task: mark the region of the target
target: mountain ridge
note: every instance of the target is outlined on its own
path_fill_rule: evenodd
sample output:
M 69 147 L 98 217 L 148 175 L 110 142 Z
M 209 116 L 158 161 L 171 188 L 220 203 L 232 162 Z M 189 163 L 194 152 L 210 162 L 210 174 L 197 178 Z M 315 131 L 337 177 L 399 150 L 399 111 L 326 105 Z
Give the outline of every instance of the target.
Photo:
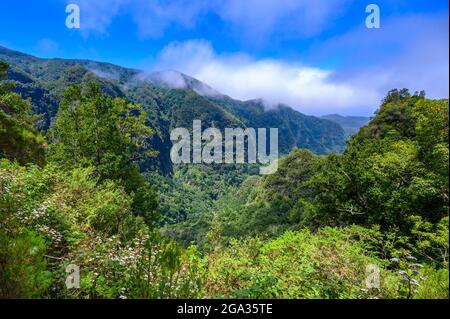
M 174 70 L 161 72 L 147 72 L 115 65 L 110 63 L 97 61 L 54 58 L 50 59 L 40 58 L 0 46 L 0 59 L 11 65 L 8 73 L 10 80 L 15 82 L 17 91 L 27 98 L 31 98 L 34 112 L 41 115 L 39 129 L 46 131 L 50 126 L 52 119 L 56 114 L 61 94 L 66 87 L 75 83 L 82 84 L 92 80 L 99 84 L 104 94 L 113 97 L 122 97 L 134 103 L 139 103 L 148 114 L 148 119 L 156 133 L 152 140 L 152 145 L 161 153 L 158 158 L 142 164 L 144 170 L 155 166 L 166 172 L 171 172 L 170 153 L 171 144 L 169 131 L 176 127 L 192 127 L 193 119 L 200 119 L 205 128 L 213 126 L 221 129 L 229 127 L 279 128 L 279 154 L 286 154 L 296 148 L 306 148 L 318 154 L 338 153 L 344 151 L 346 136 L 344 130 L 340 125 L 329 120 L 303 114 L 288 106 L 280 104 L 273 108 L 267 108 L 261 100 L 240 101 L 220 93 L 206 84 L 194 78 Z M 174 79 L 178 81 L 177 85 L 171 85 Z

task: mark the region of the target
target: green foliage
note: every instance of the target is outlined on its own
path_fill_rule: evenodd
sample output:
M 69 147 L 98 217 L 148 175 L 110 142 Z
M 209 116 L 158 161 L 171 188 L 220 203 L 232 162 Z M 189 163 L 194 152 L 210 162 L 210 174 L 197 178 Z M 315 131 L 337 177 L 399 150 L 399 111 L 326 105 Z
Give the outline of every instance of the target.
M 364 296 L 365 269 L 367 265 L 378 261 L 374 258 L 366 256 L 363 247 L 356 242 L 348 239 L 345 233 L 337 229 L 329 228 L 324 228 L 314 235 L 307 229 L 295 232 L 287 232 L 276 239 L 268 242 L 263 242 L 257 239 L 249 239 L 242 242 L 232 241 L 231 246 L 223 251 L 208 256 L 209 265 L 208 292 L 211 296 L 223 297 L 258 298 L 355 298 Z
M 439 267 L 448 267 L 449 237 L 449 216 L 443 217 L 439 223 L 435 224 L 423 221 L 421 216 L 412 216 L 410 221 L 414 224 L 411 230 L 412 238 L 415 243 L 414 251 L 423 259 Z
M 106 298 L 133 297 L 137 298 L 188 297 L 199 297 L 202 292 L 203 265 L 194 248 L 182 249 L 175 242 L 161 237 L 149 229 L 142 218 L 133 214 L 131 204 L 132 198 L 124 192 L 124 188 L 112 181 L 101 183 L 93 175 L 94 168 L 82 168 L 62 172 L 55 165 L 48 165 L 43 169 L 36 166 L 22 167 L 2 159 L 0 163 L 0 211 L 2 219 L 0 230 L 1 294 L 5 297 L 49 297 L 76 298 L 99 297 Z M 65 266 L 72 263 L 77 264 L 81 271 L 81 288 L 69 291 L 65 286 Z
M 422 270 L 422 275 L 424 279 L 414 295 L 415 298 L 420 299 L 435 299 L 440 298 L 445 299 L 449 299 L 449 274 L 448 269 L 438 269 L 427 267 Z
M 1 81 L 0 84 L 0 156 L 15 160 L 23 164 L 30 162 L 34 162 L 42 164 L 44 160 L 44 140 L 34 127 L 36 119 L 31 113 L 31 105 L 29 100 L 25 100 L 18 94 L 13 92 L 13 87 L 10 83 Z M 8 67 L 6 63 L 0 61 L 0 80 L 3 80 L 6 76 L 6 71 Z
M 227 197 L 227 194 L 234 191 L 237 186 L 241 184 L 246 177 L 258 173 L 258 168 L 245 165 L 231 165 L 219 165 L 211 167 L 207 165 L 174 165 L 174 174 L 170 177 L 166 177 L 156 173 L 152 174 L 147 174 L 150 181 L 157 184 L 160 196 L 161 217 L 162 215 L 161 228 L 162 233 L 175 239 L 185 246 L 194 243 L 198 245 L 200 249 L 203 249 L 207 240 L 206 235 L 209 229 L 215 207 L 215 203 L 223 197 Z
M 51 281 L 51 273 L 46 270 L 46 262 L 43 257 L 46 250 L 46 244 L 43 237 L 30 230 L 14 230 L 9 227 L 6 230 L 3 224 L 0 230 L 0 298 L 39 298 L 49 288 Z
M 146 125 L 146 114 L 142 111 L 140 106 L 128 103 L 123 98 L 110 99 L 103 96 L 98 85 L 91 82 L 84 88 L 78 85 L 71 86 L 64 92 L 59 111 L 49 134 L 50 139 L 49 154 L 50 161 L 55 162 L 66 169 L 70 169 L 78 167 L 94 167 L 93 175 L 98 177 L 100 182 L 107 180 L 118 180 L 128 194 L 134 194 L 131 204 L 134 212 L 144 217 L 145 221 L 150 225 L 156 222 L 157 214 L 156 215 L 157 204 L 154 191 L 145 179 L 140 174 L 136 163 L 141 157 L 155 154 L 149 148 L 147 140 L 152 133 L 151 128 Z
M 262 234 L 266 233 L 272 236 L 280 234 L 287 229 L 296 227 L 302 217 L 303 211 L 299 204 L 299 200 L 308 198 L 312 195 L 310 186 L 306 182 L 314 175 L 315 165 L 319 158 L 308 151 L 298 149 L 280 160 L 278 169 L 276 173 L 262 178 L 253 177 L 244 182 L 238 189 L 233 190 L 216 203 L 217 214 L 214 216 L 216 225 L 215 231 L 220 233 L 221 238 L 226 242 L 228 237 Z
M 204 268 L 203 262 L 197 255 L 195 248 L 181 249 L 175 242 L 162 238 L 154 233 L 138 236 L 126 246 L 114 237 L 104 241 L 97 239 L 91 241 L 86 249 L 86 254 L 77 256 L 76 263 L 82 265 L 83 273 L 83 278 L 81 286 L 74 297 L 81 298 L 87 297 L 114 298 L 194 298 L 203 296 L 204 282 L 203 276 Z
M 349 298 L 448 298 L 448 269 L 438 269 L 420 264 L 405 250 L 395 248 L 388 243 L 392 240 L 391 235 L 381 233 L 378 228 L 369 229 L 358 226 L 344 228 L 328 227 L 322 228 L 313 233 L 308 228 L 293 232 L 289 231 L 273 240 L 265 241 L 255 238 L 248 238 L 242 241 L 232 240 L 229 247 L 210 253 L 207 258 L 208 264 L 207 295 L 213 297 L 252 298 L 328 298 L 336 299 Z M 368 266 L 379 267 L 379 288 L 368 288 L 366 285 Z M 386 259 L 386 255 L 403 257 Z
M 323 119 L 302 114 L 285 105 L 278 105 L 275 107 L 269 107 L 263 102 L 259 100 L 253 100 L 242 102 L 224 96 L 220 97 L 209 98 L 214 102 L 228 110 L 241 120 L 244 125 L 248 127 L 259 128 L 278 128 L 279 132 L 279 136 L 284 138 L 279 140 L 279 150 L 280 154 L 287 154 L 295 148 L 306 148 L 317 154 L 341 153 L 344 150 L 346 137 L 343 129 L 339 124 Z
M 376 117 L 351 140 L 345 153 L 341 156 L 330 156 L 324 159 L 310 183 L 317 195 L 309 208 L 309 216 L 306 222 L 320 224 L 345 224 L 355 222 L 364 225 L 378 224 L 385 228 L 398 227 L 407 235 L 411 227 L 410 216 L 419 215 L 426 221 L 436 223 L 448 214 L 448 101 L 429 101 L 420 96 L 403 97 L 407 95 L 404 91 L 399 98 L 386 98 Z
M 71 86 L 64 92 L 58 114 L 50 132 L 50 158 L 54 161 L 62 163 L 67 167 L 86 166 L 96 166 L 98 176 L 102 179 L 117 178 L 121 171 L 144 154 L 140 150 L 145 151 L 146 140 L 152 133 L 151 129 L 145 125 L 145 114 L 141 110 L 139 105 L 128 104 L 122 99 L 114 99 L 104 98 L 98 86 L 90 82 L 85 91 L 78 85 Z
M 357 224 L 368 227 L 378 224 L 385 233 L 392 231 L 413 239 L 412 245 L 418 245 L 421 236 L 424 250 L 427 243 L 419 233 L 419 229 L 435 229 L 440 221 L 440 229 L 445 229 L 445 219 L 448 213 L 448 101 L 431 101 L 417 95 L 407 97 L 389 98 L 369 125 L 365 127 L 351 140 L 345 153 L 341 155 L 332 154 L 325 157 L 317 157 L 304 150 L 296 150 L 280 160 L 278 170 L 274 175 L 249 179 L 237 189 L 224 196 L 216 203 L 214 219 L 209 234 L 210 239 L 217 243 L 226 244 L 230 239 L 251 235 L 277 236 L 287 229 L 296 229 L 302 226 L 317 228 L 325 225 L 338 226 Z M 433 260 L 447 251 L 446 247 L 436 241 L 431 241 L 428 245 L 441 252 L 431 253 Z M 448 242 L 446 238 L 439 236 L 441 241 Z M 419 226 L 417 218 L 421 221 Z
M 342 155 L 333 154 L 325 157 L 317 157 L 304 150 L 297 150 L 280 160 L 278 172 L 270 176 L 249 178 L 236 190 L 220 199 L 216 205 L 217 211 L 208 234 L 213 262 L 213 291 L 221 296 L 248 297 L 266 297 L 287 296 L 288 287 L 278 288 L 279 282 L 285 279 L 283 274 L 276 275 L 268 271 L 276 268 L 271 262 L 266 267 L 260 257 L 261 247 L 268 243 L 256 240 L 257 245 L 252 247 L 254 240 L 245 240 L 243 246 L 233 238 L 252 236 L 275 238 L 274 243 L 287 235 L 278 236 L 286 230 L 307 227 L 318 231 L 309 241 L 318 240 L 324 226 L 329 225 L 332 229 L 353 242 L 360 249 L 359 253 L 368 258 L 374 258 L 381 267 L 384 285 L 380 291 L 360 290 L 340 282 L 337 287 L 346 287 L 343 291 L 331 296 L 321 290 L 327 281 L 318 279 L 318 287 L 312 287 L 310 291 L 320 291 L 320 297 L 382 298 L 446 298 L 448 292 L 448 232 L 448 100 L 426 100 L 423 93 L 411 95 L 405 90 L 390 92 L 373 120 L 349 141 L 347 149 Z M 297 258 L 288 248 L 284 247 L 292 259 L 279 263 L 285 266 L 294 262 L 296 269 L 314 261 L 310 255 L 297 266 Z M 309 291 L 294 297 L 314 297 Z M 300 252 L 307 250 L 303 242 L 298 244 Z M 400 265 L 393 264 L 390 259 L 400 259 Z M 343 253 L 336 251 L 332 254 L 339 256 Z M 331 242 L 340 242 L 334 237 Z M 318 246 L 312 250 L 322 250 Z M 314 282 L 308 278 L 305 282 Z

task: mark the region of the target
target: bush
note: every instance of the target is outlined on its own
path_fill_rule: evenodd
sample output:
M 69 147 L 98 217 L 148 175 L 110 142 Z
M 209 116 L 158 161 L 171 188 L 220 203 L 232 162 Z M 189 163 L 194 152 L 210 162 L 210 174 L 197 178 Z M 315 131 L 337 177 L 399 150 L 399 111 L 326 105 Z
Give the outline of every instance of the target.
M 211 254 L 208 258 L 210 270 L 208 285 L 208 293 L 213 296 L 256 298 L 354 298 L 361 297 L 363 293 L 366 266 L 373 263 L 381 263 L 376 258 L 367 256 L 361 244 L 356 241 L 348 240 L 346 233 L 338 229 L 323 228 L 316 235 L 305 229 L 295 232 L 289 231 L 276 239 L 268 242 L 263 242 L 258 239 L 247 239 L 241 242 L 234 240 L 229 248 L 222 252 Z
M 418 264 L 415 258 L 406 251 L 394 247 L 405 243 L 401 238 L 398 243 L 388 244 L 394 236 L 382 234 L 378 228 L 368 229 L 358 226 L 343 228 L 324 227 L 313 233 L 307 229 L 294 232 L 288 231 L 274 240 L 264 241 L 257 238 L 248 238 L 241 241 L 233 240 L 230 246 L 222 251 L 214 252 L 207 256 L 208 266 L 207 295 L 211 297 L 242 298 L 328 298 L 336 299 L 349 298 L 448 298 L 448 269 L 436 269 L 427 265 Z M 379 288 L 367 287 L 368 276 L 367 272 L 370 267 L 379 268 Z M 400 258 L 386 258 L 390 256 L 404 256 L 400 263 Z M 386 254 L 379 254 L 382 250 Z M 405 276 L 408 280 L 407 286 Z
M 92 176 L 93 169 L 87 168 L 61 172 L 54 166 L 48 165 L 43 169 L 34 165 L 23 167 L 5 160 L 0 160 L 0 296 L 19 298 L 41 297 L 84 298 L 92 297 L 111 298 L 127 297 L 140 298 L 177 298 L 202 297 L 202 287 L 203 263 L 194 248 L 183 249 L 173 241 L 162 237 L 147 226 L 142 217 L 133 215 L 131 197 L 125 193 L 122 187 L 109 180 L 101 182 Z M 65 268 L 69 263 L 80 266 L 81 284 L 80 289 L 68 290 L 65 286 L 66 273 Z

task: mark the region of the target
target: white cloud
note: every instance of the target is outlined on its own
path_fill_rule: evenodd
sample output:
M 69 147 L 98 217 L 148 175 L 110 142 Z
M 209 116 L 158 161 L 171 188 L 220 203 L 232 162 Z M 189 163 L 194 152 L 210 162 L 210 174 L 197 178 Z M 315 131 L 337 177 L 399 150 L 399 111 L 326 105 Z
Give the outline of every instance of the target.
M 97 1 L 87 0 L 79 0 L 75 2 L 80 8 L 80 31 L 87 37 L 91 32 L 96 32 L 102 34 L 107 33 L 108 28 L 111 24 L 114 17 L 118 15 L 125 4 L 129 3 L 130 0 L 101 0 Z M 68 4 L 74 2 L 71 0 L 65 0 Z
M 135 0 L 129 7 L 134 20 L 136 22 L 138 29 L 138 35 L 143 38 L 157 38 L 163 36 L 166 29 L 172 24 L 176 24 L 186 28 L 193 28 L 196 24 L 196 20 L 208 7 L 209 1 L 202 0 L 198 1 L 187 0 L 169 1 L 150 0 L 144 1 Z
M 370 87 L 377 91 L 379 96 L 383 96 L 389 89 L 406 87 L 413 91 L 425 90 L 429 98 L 449 98 L 449 53 L 448 14 L 431 14 L 427 15 L 415 14 L 393 17 L 385 17 L 381 29 L 369 31 L 363 27 L 357 28 L 330 40 L 317 47 L 312 48 L 310 54 L 316 57 L 319 61 L 331 59 L 335 56 L 340 57 L 340 66 L 333 78 L 334 81 L 344 81 L 355 87 Z
M 209 1 L 202 0 L 198 1 L 182 0 L 171 1 L 155 0 L 78 0 L 76 3 L 80 6 L 81 31 L 83 35 L 88 36 L 93 33 L 104 35 L 108 35 L 108 29 L 116 16 L 123 15 L 127 15 L 131 16 L 137 26 L 138 36 L 145 38 L 156 38 L 162 36 L 166 28 L 172 24 L 180 25 L 187 28 L 195 25 L 195 20 L 203 11 L 209 7 Z M 67 4 L 73 2 L 72 0 L 66 0 Z
M 448 15 L 406 15 L 394 18 L 386 17 L 380 30 L 368 30 L 362 26 L 312 48 L 310 54 L 318 57 L 316 62 L 332 61 L 339 56 L 339 67 L 332 70 L 316 67 L 312 64 L 305 64 L 301 62 L 269 59 L 256 60 L 243 53 L 221 54 L 216 53 L 209 42 L 202 40 L 195 40 L 183 42 L 173 42 L 164 48 L 157 58 L 156 69 L 175 69 L 197 78 L 221 92 L 235 98 L 242 99 L 263 98 L 271 104 L 285 103 L 305 113 L 318 114 L 328 113 L 361 114 L 370 115 L 376 110 L 387 91 L 393 88 L 409 88 L 412 92 L 425 89 L 429 98 L 448 98 L 449 90 Z
M 174 69 L 195 77 L 222 92 L 238 99 L 264 98 L 271 103 L 286 103 L 304 112 L 316 114 L 333 112 L 371 114 L 378 106 L 380 101 L 389 89 L 397 87 L 406 87 L 412 90 L 426 90 L 429 97 L 436 98 L 448 97 L 449 58 L 448 45 L 448 13 L 442 14 L 403 14 L 392 17 L 382 16 L 381 29 L 365 29 L 363 22 L 353 29 L 323 41 L 318 36 L 308 51 L 302 50 L 303 61 L 256 59 L 239 52 L 225 54 L 215 52 L 210 43 L 202 40 L 182 42 L 173 42 L 164 48 L 157 59 L 154 69 Z M 173 1 L 153 0 L 78 0 L 81 10 L 82 29 L 86 32 L 95 31 L 106 35 L 115 15 L 130 15 L 137 24 L 138 34 L 144 38 L 156 38 L 162 36 L 167 28 L 173 25 L 194 29 L 202 20 L 203 15 L 212 13 L 222 20 L 224 28 L 238 39 L 254 44 L 269 40 L 298 39 L 312 37 L 331 27 L 354 0 L 337 0 L 321 1 L 299 0 L 202 0 L 198 1 L 178 0 Z M 316 65 L 337 65 L 332 69 L 327 69 Z
M 378 97 L 375 92 L 353 87 L 344 82 L 335 82 L 331 80 L 332 71 L 322 69 L 295 63 L 271 59 L 255 60 L 242 53 L 228 54 L 216 54 L 209 42 L 202 40 L 194 40 L 185 42 L 173 42 L 163 49 L 153 70 L 175 69 L 194 77 L 204 82 L 220 92 L 241 100 L 261 98 L 271 104 L 285 103 L 303 112 L 317 114 L 357 107 L 365 105 L 369 102 L 378 102 Z
M 269 38 L 275 30 L 280 35 L 298 38 L 312 36 L 329 27 L 354 0 L 332 0 L 322 1 L 300 0 L 210 0 L 174 0 L 170 1 L 156 0 L 79 0 L 75 2 L 80 6 L 81 16 L 81 31 L 86 35 L 92 32 L 106 34 L 115 17 L 119 15 L 131 15 L 137 26 L 139 36 L 146 38 L 157 38 L 163 35 L 165 30 L 172 25 L 177 25 L 187 28 L 194 28 L 204 14 L 211 13 L 221 18 L 227 29 L 231 29 L 236 36 L 259 41 Z M 67 4 L 73 0 L 66 0 Z
M 275 30 L 278 36 L 286 36 L 296 38 L 300 38 L 312 36 L 317 34 L 331 26 L 336 18 L 340 16 L 354 0 L 332 0 L 322 1 L 300 0 L 223 0 L 218 3 L 215 8 L 216 12 L 225 21 L 231 24 L 231 27 L 253 41 L 258 40 L 263 40 L 260 37 L 269 38 Z

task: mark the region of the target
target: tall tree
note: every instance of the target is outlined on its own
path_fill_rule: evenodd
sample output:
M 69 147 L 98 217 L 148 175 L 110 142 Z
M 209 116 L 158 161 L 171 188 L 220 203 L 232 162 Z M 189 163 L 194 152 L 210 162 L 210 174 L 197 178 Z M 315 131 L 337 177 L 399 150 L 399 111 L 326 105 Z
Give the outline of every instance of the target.
M 67 168 L 92 166 L 100 182 L 107 180 L 117 180 L 129 194 L 133 194 L 133 210 L 138 214 L 143 216 L 148 224 L 155 222 L 157 207 L 155 191 L 140 173 L 137 164 L 141 158 L 155 154 L 149 147 L 147 142 L 154 131 L 146 124 L 147 115 L 142 110 L 140 105 L 128 103 L 122 98 L 112 99 L 108 97 L 104 97 L 99 86 L 92 82 L 84 86 L 74 85 L 66 89 L 63 94 L 59 110 L 49 134 L 50 143 L 49 148 L 49 159 Z
M 31 104 L 29 100 L 25 100 L 18 94 L 14 92 L 14 86 L 11 82 L 1 81 L 0 84 L 0 157 L 4 157 L 11 160 L 15 160 L 22 164 L 30 162 L 34 162 L 42 165 L 44 161 L 44 138 L 39 134 L 34 126 L 36 118 L 31 112 Z M 6 79 L 7 75 L 8 64 L 0 61 L 0 80 Z

